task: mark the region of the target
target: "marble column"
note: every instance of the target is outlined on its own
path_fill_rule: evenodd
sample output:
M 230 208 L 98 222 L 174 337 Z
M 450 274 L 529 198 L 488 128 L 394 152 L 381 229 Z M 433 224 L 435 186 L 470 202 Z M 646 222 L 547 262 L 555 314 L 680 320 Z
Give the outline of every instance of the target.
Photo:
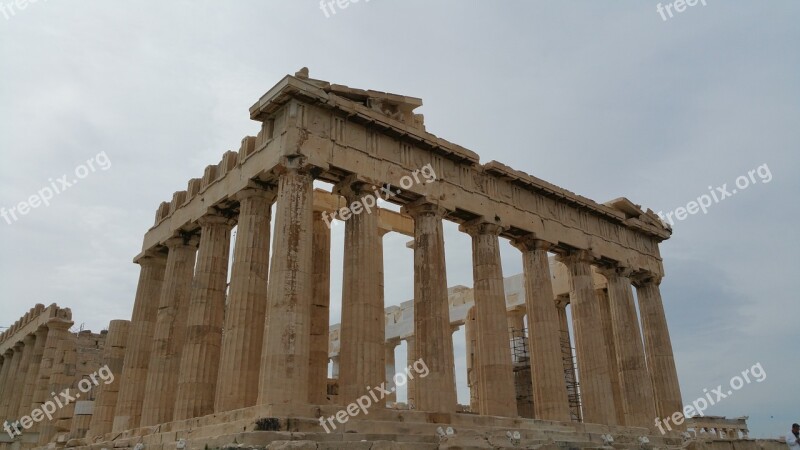
M 610 375 L 610 369 L 600 315 L 600 306 L 595 292 L 591 267 L 593 260 L 587 251 L 577 251 L 566 255 L 559 256 L 559 260 L 567 266 L 569 274 L 570 297 L 580 384 L 584 422 L 607 425 L 618 425 L 615 406 L 609 399 L 613 399 L 613 393 Z
M 683 411 L 683 407 L 675 362 L 668 328 L 659 287 L 660 278 L 652 276 L 643 275 L 636 278 L 634 282 L 636 287 L 645 346 L 646 361 L 653 389 L 657 417 L 666 418 L 677 412 Z M 677 429 L 683 429 L 686 425 L 680 425 Z
M 181 355 L 186 337 L 186 328 L 188 308 L 197 251 L 197 237 L 172 237 L 165 243 L 169 250 L 167 259 L 163 285 L 161 293 L 148 366 L 146 387 L 142 407 L 140 426 L 150 426 L 168 422 L 173 418 Z
M 235 221 L 216 213 L 202 216 L 198 221 L 201 227 L 201 232 L 195 272 L 192 283 L 186 325 L 186 338 L 181 355 L 173 419 L 177 421 L 207 415 L 214 412 L 214 404 L 219 370 L 225 309 L 231 231 Z M 235 380 L 223 380 L 224 384 Z
M 416 401 L 417 409 L 432 412 L 455 413 L 457 404 L 454 377 L 454 363 L 450 325 L 443 228 L 442 221 L 447 210 L 431 203 L 417 202 L 403 207 L 404 212 L 411 216 L 415 221 L 414 264 L 414 314 L 415 356 L 423 361 L 431 369 L 426 378 L 416 378 Z
M 3 363 L 0 367 L 0 422 L 5 421 L 5 416 L 2 405 L 6 398 L 6 391 L 11 389 L 8 381 L 11 364 L 13 357 L 13 349 L 10 348 L 2 355 Z
M 344 196 L 353 214 L 345 222 L 340 352 L 341 374 L 339 381 L 340 395 L 339 400 L 342 405 L 350 404 L 360 397 L 368 393 L 368 387 L 378 386 L 385 378 L 385 317 L 382 297 L 379 292 L 380 283 L 379 279 L 380 269 L 378 258 L 382 239 L 378 229 L 378 213 L 363 210 L 362 197 L 373 196 L 374 186 L 347 181 L 336 190 Z
M 600 320 L 604 338 L 609 368 L 609 377 L 611 381 L 612 395 L 618 425 L 631 425 L 626 422 L 625 409 L 622 392 L 622 387 L 620 377 L 620 368 L 614 340 L 614 334 L 611 307 L 608 292 L 604 289 L 596 289 L 595 293 L 600 306 Z
M 572 351 L 573 347 L 569 329 L 566 307 L 569 303 L 569 296 L 565 295 L 556 298 L 555 302 L 559 320 L 560 339 L 562 364 L 563 365 L 565 382 L 567 386 L 567 394 L 569 401 L 570 419 L 574 421 L 582 422 L 583 418 L 582 411 L 580 407 L 580 396 L 576 386 L 577 378 Z
M 240 207 L 227 304 L 215 404 L 215 411 L 219 412 L 238 409 L 255 405 L 257 400 L 262 346 L 266 316 L 270 242 L 271 234 L 271 207 L 275 197 L 275 192 L 258 188 L 248 188 L 236 194 Z
M 118 379 L 119 389 L 113 423 L 112 432 L 118 432 L 139 427 L 147 379 L 159 302 L 163 285 L 167 259 L 165 254 L 154 252 L 137 260 L 141 268 L 136 292 L 122 372 Z
M 111 432 L 113 426 L 114 412 L 116 408 L 120 385 L 118 381 L 107 384 L 103 383 L 96 387 L 96 395 L 87 436 L 101 436 Z M 108 331 L 104 345 L 101 363 L 108 368 L 111 374 L 118 374 L 122 373 L 131 322 L 124 320 L 112 320 L 109 325 Z
M 470 393 L 470 411 L 477 414 L 481 410 L 477 367 L 479 362 L 478 354 L 477 337 L 477 327 L 475 314 L 476 308 L 473 306 L 468 309 L 465 321 L 466 360 L 467 382 Z
M 391 392 L 391 393 L 386 396 L 386 402 L 388 406 L 397 402 L 396 395 L 396 385 L 394 379 L 395 375 L 397 372 L 395 354 L 395 349 L 399 344 L 399 340 L 391 340 L 386 342 L 385 347 L 385 377 L 386 383 L 385 388 Z
M 35 332 L 35 340 L 33 345 L 30 363 L 25 382 L 24 390 L 21 399 L 17 417 L 28 415 L 32 412 L 31 406 L 39 374 L 40 367 L 45 348 L 48 332 L 47 326 L 41 326 Z
M 611 321 L 613 326 L 613 343 L 618 363 L 619 375 L 625 419 L 624 425 L 649 428 L 653 427 L 656 414 L 652 383 L 648 374 L 645 354 L 631 284 L 631 271 L 623 267 L 613 267 L 601 272 L 607 278 Z
M 10 397 L 8 410 L 6 415 L 15 419 L 20 417 L 18 414 L 24 390 L 27 383 L 29 366 L 32 358 L 35 335 L 29 334 L 23 338 L 19 364 L 17 368 L 14 384 L 15 388 Z M 27 409 L 27 404 L 25 414 L 31 413 Z
M 46 325 L 48 331 L 44 349 L 31 405 L 31 411 L 41 408 L 44 403 L 52 398 L 51 392 L 49 389 L 52 376 L 57 355 L 57 351 L 59 342 L 69 336 L 69 328 L 73 325 L 72 321 L 65 318 L 53 318 L 48 321 Z M 35 422 L 30 431 L 39 431 L 41 427 L 42 422 Z
M 11 407 L 14 394 L 19 388 L 17 385 L 17 376 L 22 355 L 23 342 L 16 342 L 12 348 L 11 353 L 7 359 L 9 368 L 7 374 L 3 396 L 0 400 L 0 423 L 7 419 L 16 419 L 11 412 Z
M 412 379 L 407 379 L 407 403 L 410 409 L 417 409 L 417 379 L 416 377 Z M 414 361 L 416 361 L 416 345 L 414 336 L 405 337 L 407 350 L 407 367 L 413 365 Z
M 549 243 L 527 236 L 516 240 L 512 244 L 522 252 L 527 313 L 528 311 L 528 337 L 534 402 L 534 413 L 536 418 L 541 420 L 570 421 L 569 406 L 563 366 L 559 315 L 554 301 L 551 275 L 547 252 Z
M 275 406 L 274 412 L 279 412 L 281 406 L 308 403 L 308 395 L 310 336 L 310 313 L 313 292 L 312 283 L 313 262 L 312 257 L 313 233 L 313 176 L 303 168 L 287 167 L 280 176 L 276 206 L 273 248 L 268 289 L 266 326 L 262 354 L 258 404 L 271 404 Z
M 478 363 L 478 385 L 481 399 L 480 414 L 494 416 L 517 417 L 517 409 L 514 376 L 510 346 L 508 323 L 498 237 L 503 229 L 498 225 L 481 221 L 475 221 L 461 225 L 460 230 L 469 234 L 472 238 L 473 276 L 477 331 L 476 341 L 481 357 Z
M 322 213 L 315 211 L 313 215 L 313 275 L 310 338 L 309 383 L 309 402 L 313 405 L 324 405 L 328 403 L 327 392 L 329 341 L 330 303 L 330 264 L 331 232 L 329 227 L 322 217 Z
M 526 327 L 525 322 L 525 308 L 517 307 L 507 311 L 506 315 L 507 321 L 507 326 L 509 331 L 514 333 L 512 337 L 520 338 L 525 336 Z
M 43 400 L 50 401 L 53 395 L 57 395 L 72 386 L 75 380 L 76 346 L 76 336 L 68 332 L 74 322 L 63 320 L 52 320 L 48 322 L 49 332 L 47 347 L 51 347 L 51 341 L 54 349 L 52 353 L 52 363 Z M 71 427 L 71 421 L 74 411 L 74 402 L 56 410 L 53 416 L 53 420 L 42 420 L 40 424 L 38 442 L 40 446 L 46 445 L 56 433 L 69 431 Z

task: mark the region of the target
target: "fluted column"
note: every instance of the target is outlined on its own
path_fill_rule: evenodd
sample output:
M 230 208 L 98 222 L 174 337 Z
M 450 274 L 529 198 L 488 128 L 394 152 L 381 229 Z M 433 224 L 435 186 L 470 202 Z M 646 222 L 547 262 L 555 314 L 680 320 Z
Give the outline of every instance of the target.
M 114 415 L 120 387 L 119 380 L 108 384 L 101 384 L 95 388 L 96 394 L 93 411 L 87 436 L 102 436 L 112 431 Z M 113 374 L 122 373 L 131 322 L 124 320 L 111 320 L 103 349 L 102 363 Z
M 322 217 L 322 212 L 313 212 L 313 276 L 310 337 L 309 381 L 309 402 L 314 405 L 320 405 L 327 404 L 328 357 L 329 343 L 330 299 L 330 229 Z
M 393 404 L 397 402 L 396 391 L 397 388 L 395 383 L 394 378 L 397 373 L 395 353 L 396 348 L 399 344 L 400 340 L 396 339 L 394 340 L 390 340 L 385 343 L 385 376 L 386 384 L 385 388 L 391 392 L 390 394 L 386 396 L 386 404 Z
M 530 236 L 526 236 L 511 243 L 522 252 L 527 313 L 529 326 L 528 331 L 535 417 L 543 420 L 570 421 L 569 406 L 563 367 L 559 316 L 554 299 L 550 269 L 547 251 L 549 247 L 548 243 Z
M 2 403 L 6 400 L 6 391 L 10 389 L 10 384 L 8 381 L 12 358 L 13 360 L 13 349 L 9 349 L 2 355 L 3 361 L 2 366 L 0 366 L 0 412 L 3 411 Z M 5 414 L 0 414 L 0 422 L 4 421 Z
M 468 309 L 465 321 L 465 339 L 467 382 L 470 393 L 470 410 L 474 413 L 479 413 L 480 409 L 480 397 L 477 368 L 479 359 L 478 355 L 477 336 L 477 327 L 475 314 L 476 308 L 473 306 Z
M 622 267 L 613 267 L 602 272 L 607 279 L 611 318 L 613 329 L 613 341 L 616 352 L 626 426 L 652 427 L 656 414 L 653 387 L 647 369 L 646 359 L 634 301 L 629 269 Z
M 566 308 L 569 303 L 569 295 L 556 297 L 555 303 L 559 321 L 561 356 L 569 403 L 570 419 L 582 422 L 583 418 L 582 411 L 580 407 L 580 395 L 577 389 L 577 379 L 575 367 L 575 363 L 572 352 L 573 346 L 570 334 Z
M 41 326 L 35 332 L 35 338 L 28 370 L 26 375 L 25 384 L 18 411 L 17 417 L 21 417 L 30 414 L 32 410 L 31 407 L 38 377 L 42 358 L 47 340 L 48 330 L 46 326 Z
M 152 253 L 135 261 L 141 266 L 130 326 L 129 335 L 121 375 L 117 381 L 119 388 L 113 422 L 113 431 L 118 432 L 139 427 L 148 374 L 148 370 L 159 304 L 166 267 L 166 255 L 162 253 Z
M 24 391 L 27 384 L 30 364 L 34 349 L 35 335 L 29 334 L 23 338 L 22 343 L 20 361 L 17 369 L 14 383 L 15 387 L 10 398 L 9 404 L 9 408 L 6 415 L 15 419 L 19 418 L 19 411 Z M 25 408 L 25 415 L 31 412 L 26 410 L 29 404 Z
M 192 284 L 188 310 L 186 340 L 181 355 L 174 416 L 174 420 L 181 420 L 213 414 L 220 360 L 220 351 L 222 343 L 222 329 L 224 322 L 231 229 L 236 222 L 217 213 L 204 215 L 198 221 L 201 227 L 201 234 L 194 278 Z M 223 380 L 225 384 L 235 380 Z
M 250 188 L 239 192 L 236 197 L 240 203 L 240 207 L 225 320 L 215 404 L 216 412 L 232 410 L 255 405 L 258 393 L 261 354 L 266 316 L 270 242 L 271 206 L 275 198 L 275 192 L 258 188 Z
M 498 225 L 481 221 L 477 221 L 464 224 L 460 227 L 461 231 L 468 233 L 472 238 L 473 280 L 477 328 L 477 344 L 481 357 L 477 367 L 479 392 L 482 400 L 480 404 L 480 414 L 497 416 L 516 417 L 517 411 L 514 375 L 510 347 L 510 341 L 498 237 L 503 229 Z
M 657 417 L 666 418 L 677 412 L 683 411 L 683 407 L 675 362 L 668 328 L 659 287 L 660 278 L 644 275 L 635 279 L 644 339 L 647 365 L 653 389 Z M 684 429 L 682 424 L 676 429 Z
M 165 243 L 169 250 L 167 259 L 163 285 L 158 308 L 147 375 L 146 389 L 142 407 L 141 426 L 150 426 L 168 422 L 173 419 L 180 360 L 186 337 L 186 328 L 188 308 L 197 251 L 197 237 L 172 237 Z
M 609 368 L 609 377 L 611 382 L 612 392 L 612 397 L 615 408 L 616 416 L 618 425 L 629 425 L 626 421 L 625 414 L 625 410 L 620 377 L 620 368 L 614 340 L 614 334 L 611 307 L 608 292 L 604 289 L 596 289 L 595 293 L 600 306 L 600 320 L 604 338 Z
M 406 384 L 407 388 L 407 403 L 410 409 L 417 409 L 416 405 L 417 393 L 417 376 L 412 379 L 408 379 Z M 407 350 L 407 367 L 412 366 L 416 358 L 415 348 L 416 346 L 414 336 L 409 336 L 405 338 Z
M 385 379 L 384 344 L 385 317 L 382 298 L 379 292 L 379 274 L 378 247 L 382 245 L 382 240 L 378 230 L 377 213 L 363 212 L 352 215 L 345 223 L 345 231 L 342 296 L 341 341 L 340 353 L 341 369 L 339 383 L 341 404 L 346 405 L 367 393 L 368 387 L 378 386 Z M 364 195 L 374 195 L 372 186 L 346 181 L 344 186 L 338 188 L 339 193 L 345 197 L 348 204 L 358 205 Z
M 73 321 L 62 318 L 53 318 L 48 321 L 46 325 L 47 329 L 47 336 L 32 401 L 30 406 L 32 411 L 41 407 L 43 403 L 51 399 L 50 390 L 50 380 L 53 373 L 54 363 L 56 359 L 58 344 L 62 340 L 69 334 L 69 328 L 73 325 Z M 41 427 L 41 422 L 35 422 L 30 431 L 39 431 Z
M 425 362 L 431 371 L 427 376 L 416 380 L 417 409 L 432 412 L 455 412 L 457 404 L 454 377 L 454 364 L 450 326 L 443 229 L 442 220 L 447 210 L 430 203 L 418 202 L 404 206 L 403 210 L 414 218 L 415 226 L 414 257 L 414 318 L 416 351 L 415 356 Z
M 12 352 L 9 359 L 9 369 L 7 375 L 3 396 L 0 400 L 0 423 L 7 419 L 16 419 L 12 413 L 12 403 L 15 392 L 19 389 L 17 377 L 19 369 L 20 361 L 22 358 L 22 349 L 24 344 L 18 341 L 12 348 Z
M 567 255 L 562 256 L 558 259 L 567 266 L 569 274 L 570 297 L 580 384 L 584 422 L 608 425 L 617 425 L 615 405 L 609 399 L 613 398 L 610 370 L 600 315 L 600 305 L 595 293 L 591 268 L 592 260 L 588 252 L 578 251 Z
M 266 326 L 263 345 L 258 403 L 278 406 L 292 404 L 308 404 L 308 375 L 310 343 L 310 313 L 313 292 L 311 279 L 313 270 L 312 252 L 313 238 L 313 176 L 301 168 L 288 167 L 279 177 L 278 195 L 276 205 L 273 252 L 270 269 Z
M 76 360 L 76 337 L 68 331 L 73 324 L 71 320 L 55 319 L 48 322 L 49 333 L 45 355 L 51 347 L 52 363 L 42 401 L 50 401 L 51 397 L 71 387 L 75 380 L 74 367 Z M 74 409 L 74 402 L 56 411 L 52 420 L 44 420 L 40 423 L 38 445 L 46 445 L 57 432 L 69 432 Z

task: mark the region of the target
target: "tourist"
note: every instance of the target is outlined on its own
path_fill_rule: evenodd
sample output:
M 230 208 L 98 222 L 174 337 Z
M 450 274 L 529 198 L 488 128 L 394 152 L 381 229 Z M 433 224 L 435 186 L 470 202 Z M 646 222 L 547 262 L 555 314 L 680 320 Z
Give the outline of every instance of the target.
M 791 431 L 786 437 L 786 442 L 791 450 L 796 450 L 800 449 L 800 424 L 794 423 L 792 426 Z

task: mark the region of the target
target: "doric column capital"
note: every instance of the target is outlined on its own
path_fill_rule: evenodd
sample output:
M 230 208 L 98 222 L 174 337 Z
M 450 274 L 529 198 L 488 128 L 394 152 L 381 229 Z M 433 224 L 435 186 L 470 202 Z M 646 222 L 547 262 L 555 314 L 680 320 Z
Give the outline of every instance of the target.
M 179 247 L 197 247 L 199 243 L 199 239 L 197 235 L 183 235 L 179 236 L 175 236 L 166 240 L 164 244 L 170 251 Z
M 141 266 L 152 265 L 165 265 L 167 254 L 163 246 L 158 245 L 146 250 L 134 258 L 133 262 Z
M 638 288 L 649 284 L 653 284 L 659 286 L 662 280 L 661 276 L 650 272 L 642 271 L 632 273 L 631 278 L 632 283 Z
M 401 208 L 401 212 L 410 216 L 415 219 L 424 216 L 434 216 L 439 219 L 442 219 L 448 212 L 448 210 L 424 198 L 421 198 L 405 205 Z
M 511 240 L 511 245 L 524 252 L 529 251 L 542 250 L 547 252 L 553 245 L 547 241 L 540 239 L 533 233 L 531 233 Z
M 483 218 L 478 218 L 462 223 L 459 227 L 460 231 L 468 234 L 473 237 L 480 235 L 488 235 L 499 236 L 504 230 L 504 228 L 498 224 L 488 221 Z
M 581 249 L 577 249 L 562 253 L 556 256 L 556 260 L 568 266 L 572 264 L 580 262 L 590 264 L 595 264 L 599 258 L 590 250 Z
M 12 347 L 15 352 L 17 353 L 21 352 L 22 349 L 26 344 L 23 343 L 23 341 L 16 341 L 18 342 L 14 343 Z
M 249 198 L 262 198 L 270 203 L 274 202 L 277 195 L 276 189 L 271 187 L 264 187 L 253 185 L 237 192 L 233 197 L 236 200 L 240 202 Z
M 380 189 L 379 185 L 356 174 L 351 174 L 343 179 L 333 187 L 332 192 L 346 198 L 348 203 L 359 200 L 366 195 L 374 195 L 375 191 Z
M 197 219 L 197 223 L 203 228 L 211 226 L 221 226 L 231 228 L 236 224 L 236 220 L 230 218 L 218 212 L 210 212 Z
M 614 265 L 600 266 L 597 267 L 597 272 L 604 276 L 607 280 L 611 280 L 618 277 L 631 278 L 634 272 L 631 268 L 623 265 L 617 264 L 612 264 Z
M 566 308 L 566 307 L 570 302 L 570 300 L 569 295 L 561 295 L 559 296 L 558 296 L 554 299 L 556 307 L 557 308 L 562 310 Z
M 385 344 L 386 348 L 395 348 L 400 345 L 401 339 L 399 338 L 394 338 L 396 339 L 391 339 L 386 341 Z
M 35 340 L 37 335 L 33 334 L 28 334 L 23 338 L 22 343 L 27 347 L 31 346 Z
M 61 330 L 66 331 L 70 329 L 74 323 L 74 322 L 70 320 L 66 320 L 59 318 L 53 318 L 47 321 L 47 327 L 51 330 Z

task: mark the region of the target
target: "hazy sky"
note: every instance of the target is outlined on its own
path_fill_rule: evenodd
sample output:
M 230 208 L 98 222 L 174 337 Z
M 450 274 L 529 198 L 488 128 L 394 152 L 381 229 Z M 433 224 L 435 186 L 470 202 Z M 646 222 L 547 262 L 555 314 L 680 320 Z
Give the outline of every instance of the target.
M 260 124 L 249 120 L 248 107 L 285 75 L 308 65 L 312 77 L 350 86 L 421 97 L 428 131 L 477 152 L 484 163 L 494 159 L 601 202 L 622 196 L 664 214 L 724 185 L 732 192 L 738 177 L 762 166 L 737 193 L 675 224 L 673 237 L 661 245 L 666 273 L 662 288 L 684 399 L 687 404 L 759 362 L 767 375 L 763 382 L 750 383 L 706 411 L 706 415 L 747 416 L 754 436 L 776 436 L 800 419 L 797 346 L 800 341 L 800 303 L 795 282 L 800 274 L 797 206 L 800 136 L 800 3 L 789 1 L 751 2 L 710 0 L 663 20 L 654 1 L 485 2 L 364 0 L 327 15 L 316 0 L 240 2 L 41 0 L 9 11 L 12 0 L 0 0 L 0 183 L 0 206 L 8 210 L 36 193 L 79 171 L 84 178 L 16 220 L 0 218 L 0 326 L 8 326 L 37 302 L 72 307 L 76 325 L 99 331 L 112 319 L 129 319 L 139 270 L 130 260 L 140 251 L 142 236 L 152 224 L 157 206 L 229 150 L 237 150 L 242 136 L 256 134 Z M 387 306 L 412 298 L 412 259 L 403 236 L 385 237 Z M 472 285 L 469 238 L 446 224 L 448 284 Z M 343 225 L 334 229 L 332 288 L 334 322 L 339 314 Z M 460 402 L 466 403 L 463 331 L 455 335 Z M 522 272 L 519 253 L 503 241 L 503 263 L 506 276 Z

